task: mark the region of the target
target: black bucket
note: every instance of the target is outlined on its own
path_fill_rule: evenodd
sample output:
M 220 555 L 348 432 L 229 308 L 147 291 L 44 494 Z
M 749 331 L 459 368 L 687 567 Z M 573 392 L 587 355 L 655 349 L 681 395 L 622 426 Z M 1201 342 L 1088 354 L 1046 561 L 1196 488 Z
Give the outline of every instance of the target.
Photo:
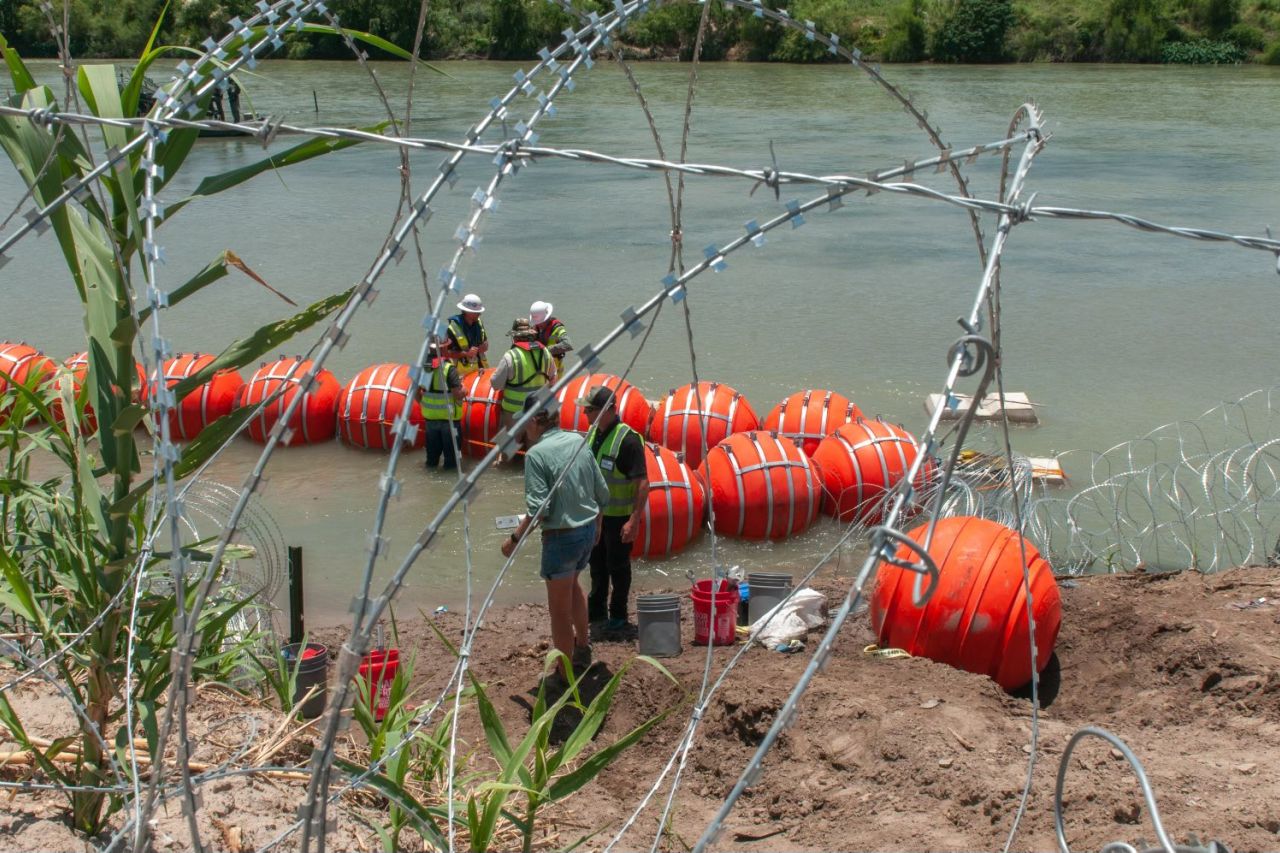
M 283 646 L 283 656 L 291 672 L 297 666 L 297 674 L 292 700 L 295 706 L 314 686 L 319 688 L 301 705 L 300 714 L 303 719 L 312 719 L 318 717 L 323 713 L 327 698 L 327 665 L 329 661 L 329 654 L 326 646 L 316 643 L 305 643 L 305 649 L 317 651 L 313 656 L 298 661 L 298 656 L 303 653 L 303 644 L 296 643 Z

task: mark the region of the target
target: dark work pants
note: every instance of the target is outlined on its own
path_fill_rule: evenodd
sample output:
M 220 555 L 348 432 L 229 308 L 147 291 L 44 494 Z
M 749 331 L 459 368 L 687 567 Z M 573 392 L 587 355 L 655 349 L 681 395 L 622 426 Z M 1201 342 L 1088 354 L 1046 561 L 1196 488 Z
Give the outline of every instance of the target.
M 461 448 L 461 421 L 435 420 L 427 420 L 425 432 L 426 466 L 431 469 L 435 469 L 443 457 L 445 471 L 458 467 L 454 449 L 454 441 L 450 436 L 450 425 L 452 425 L 458 447 Z
M 622 528 L 630 516 L 604 516 L 600 540 L 593 549 L 590 558 L 591 589 L 588 598 L 588 621 L 599 621 L 608 619 L 626 620 L 628 612 L 628 599 L 631 582 L 631 544 L 622 542 Z

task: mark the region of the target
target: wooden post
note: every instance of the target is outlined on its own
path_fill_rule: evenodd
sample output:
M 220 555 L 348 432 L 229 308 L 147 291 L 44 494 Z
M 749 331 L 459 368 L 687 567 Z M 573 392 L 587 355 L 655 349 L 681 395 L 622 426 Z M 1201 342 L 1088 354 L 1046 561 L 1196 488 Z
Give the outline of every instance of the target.
M 319 112 L 318 101 L 318 97 L 315 89 L 313 89 L 313 101 L 316 114 Z

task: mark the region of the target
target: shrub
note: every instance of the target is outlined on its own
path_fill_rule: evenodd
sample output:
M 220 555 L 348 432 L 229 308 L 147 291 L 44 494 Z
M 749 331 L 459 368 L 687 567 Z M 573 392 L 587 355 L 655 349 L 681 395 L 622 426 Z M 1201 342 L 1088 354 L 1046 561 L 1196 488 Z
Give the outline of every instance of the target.
M 1264 33 L 1258 28 L 1247 24 L 1239 23 L 1232 27 L 1223 34 L 1223 40 L 1234 44 L 1244 50 L 1262 50 L 1266 43 Z
M 1269 65 L 1280 65 L 1280 39 L 1277 39 L 1268 46 L 1259 59 L 1262 64 Z
M 886 31 L 878 47 L 879 56 L 886 62 L 918 62 L 926 56 L 927 36 L 923 13 L 923 0 L 907 0 L 892 10 L 888 18 Z
M 1073 16 L 1062 10 L 1051 9 L 1031 11 L 1027 14 L 1022 24 L 1010 38 L 1010 52 L 1015 60 L 1024 62 L 1037 61 L 1070 62 L 1080 58 L 1085 49 L 1078 23 Z
M 1167 27 L 1162 11 L 1155 0 L 1110 0 L 1106 10 L 1103 25 L 1103 58 L 1113 61 L 1151 62 L 1161 58 L 1161 47 Z
M 931 54 L 935 60 L 947 62 L 998 62 L 1005 59 L 1005 38 L 1015 19 L 1010 0 L 954 0 L 945 9 L 941 20 L 931 39 Z
M 1243 51 L 1235 44 L 1228 42 L 1218 42 L 1205 39 L 1189 42 L 1164 44 L 1162 51 L 1162 61 L 1167 63 L 1190 64 L 1231 64 L 1240 62 L 1243 58 Z
M 1211 37 L 1215 38 L 1222 35 L 1239 21 L 1239 0 L 1200 0 L 1195 9 L 1196 22 Z

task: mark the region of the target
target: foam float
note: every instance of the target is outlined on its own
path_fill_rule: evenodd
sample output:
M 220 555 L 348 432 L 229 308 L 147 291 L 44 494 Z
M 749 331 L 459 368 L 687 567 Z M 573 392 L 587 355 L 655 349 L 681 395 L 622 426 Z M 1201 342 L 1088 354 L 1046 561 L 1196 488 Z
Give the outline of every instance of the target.
M 313 365 L 313 361 L 297 358 L 282 358 L 276 362 L 262 365 L 241 389 L 238 403 L 240 407 L 258 405 L 282 388 L 282 392 L 249 420 L 249 438 L 263 444 L 286 408 L 297 394 L 302 393 L 304 397 L 286 426 L 293 433 L 281 439 L 281 444 L 288 446 L 319 443 L 332 439 L 336 431 L 336 413 L 342 386 L 329 370 L 320 369 L 310 388 L 303 390 L 300 383 Z
M 74 396 L 78 397 L 83 389 L 90 366 L 88 351 L 82 351 L 71 356 L 63 362 L 63 366 L 71 373 Z M 135 402 L 146 399 L 148 385 L 144 368 L 141 363 L 134 361 L 136 378 L 131 391 L 131 400 Z M 91 401 L 86 401 L 81 426 L 83 432 L 92 433 L 97 432 L 97 422 Z M 60 423 L 62 419 L 62 403 L 55 403 L 51 408 L 53 414 Z
M 10 380 L 25 385 L 34 375 L 43 376 L 54 372 L 54 362 L 38 350 L 23 343 L 6 342 L 0 343 L 0 394 L 8 388 Z
M 405 364 L 387 363 L 367 367 L 355 376 L 343 389 L 337 409 L 338 434 L 341 441 L 351 446 L 367 449 L 390 450 L 395 442 L 394 423 L 408 406 L 410 423 L 417 428 L 412 446 L 418 449 L 425 444 L 424 419 L 421 409 L 416 400 L 416 390 L 410 374 L 410 366 Z
M 646 433 L 651 412 L 650 403 L 638 389 L 620 377 L 601 373 L 595 373 L 573 378 L 557 395 L 560 407 L 560 423 L 562 429 L 584 433 L 589 430 L 590 424 L 584 410 L 575 401 L 585 396 L 595 387 L 604 386 L 614 390 L 618 416 L 621 421 L 635 430 L 643 437 Z
M 709 486 L 715 529 L 719 534 L 754 539 L 780 539 L 802 532 L 814 521 L 821 505 L 821 483 L 819 474 L 807 456 L 791 441 L 769 432 L 753 431 L 731 435 L 712 449 L 698 471 L 698 475 Z
M 853 421 L 862 416 L 861 410 L 846 397 L 834 392 L 817 389 L 809 389 L 790 395 L 768 413 L 760 427 L 765 430 L 777 432 L 780 436 L 801 442 L 802 450 L 811 457 L 822 440 L 832 434 L 839 426 Z
M 703 461 L 703 423 L 706 423 L 705 445 L 709 451 L 731 434 L 755 430 L 759 424 L 758 417 L 746 398 L 730 386 L 712 382 L 699 382 L 696 388 L 691 384 L 670 391 L 664 400 L 657 405 L 648 432 L 649 440 L 684 455 L 685 461 L 692 467 L 698 467 Z
M 884 562 L 878 567 L 876 585 L 870 603 L 872 626 L 882 647 L 898 648 L 967 671 L 987 675 L 1008 691 L 1031 682 L 1030 634 L 1019 537 L 1014 530 L 991 520 L 965 516 L 939 520 L 927 551 L 940 571 L 936 589 L 923 608 L 912 603 L 917 573 Z M 1049 564 L 1029 541 L 1024 541 L 1035 622 L 1036 672 L 1043 671 L 1052 654 L 1061 623 L 1061 598 Z M 906 534 L 916 542 L 923 543 L 928 525 L 923 523 Z M 909 562 L 916 559 L 909 547 L 901 545 L 896 556 Z
M 502 392 L 493 389 L 490 383 L 496 368 L 487 368 L 462 377 L 465 394 L 463 403 L 462 450 L 465 455 L 475 458 L 482 458 L 492 449 L 495 438 L 501 427 L 500 421 Z
M 705 510 L 705 488 L 690 467 L 679 460 L 674 452 L 655 444 L 645 444 L 645 455 L 650 489 L 645 507 L 641 514 L 631 553 L 634 558 L 664 558 L 682 550 L 700 534 Z
M 836 429 L 834 433 L 820 442 L 812 457 L 821 472 L 825 493 L 822 510 L 844 522 L 856 521 L 870 525 L 879 524 L 885 513 L 885 495 L 901 481 L 919 455 L 920 449 L 914 437 L 901 427 L 876 419 L 860 418 Z M 933 461 L 927 461 L 919 473 L 915 486 L 918 492 L 930 481 L 934 470 Z
M 193 441 L 206 427 L 235 409 L 241 390 L 245 383 L 238 371 L 227 368 L 215 372 L 209 380 L 186 394 L 168 413 L 171 440 Z M 167 388 L 171 388 L 208 367 L 215 359 L 215 355 L 196 353 L 181 353 L 165 361 L 162 367 L 163 380 Z

